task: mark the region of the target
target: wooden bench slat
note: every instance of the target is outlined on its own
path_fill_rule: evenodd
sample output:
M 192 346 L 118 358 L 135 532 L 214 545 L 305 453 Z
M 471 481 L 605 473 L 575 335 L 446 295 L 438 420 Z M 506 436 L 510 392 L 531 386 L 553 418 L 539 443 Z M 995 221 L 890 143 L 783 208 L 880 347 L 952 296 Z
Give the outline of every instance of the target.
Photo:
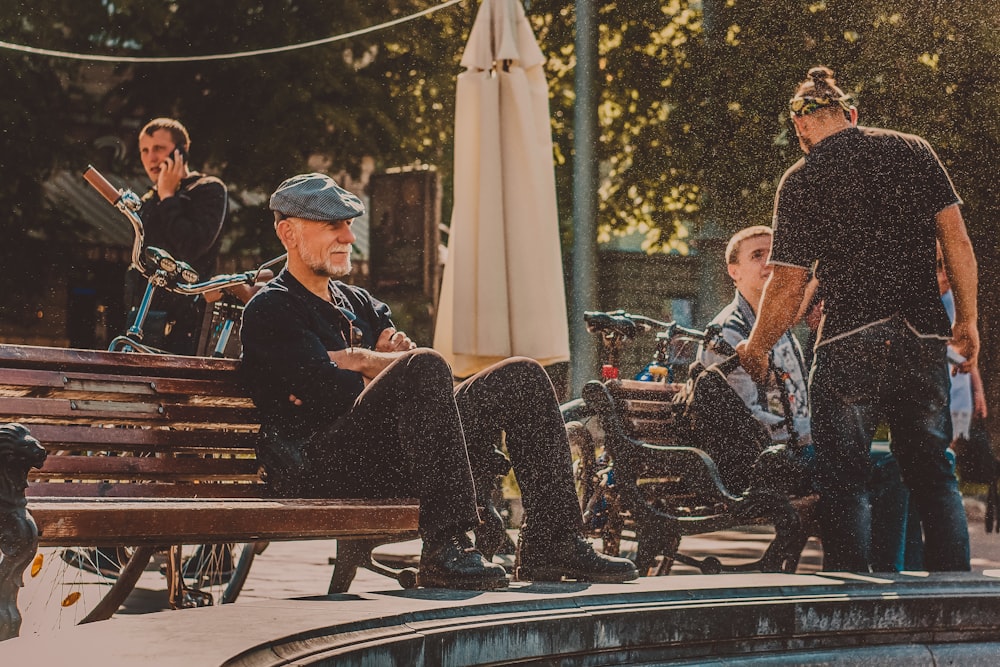
M 154 355 L 20 345 L 0 344 L 0 368 L 55 370 L 66 372 L 87 372 L 94 371 L 104 374 L 124 374 L 133 375 L 138 372 L 147 375 L 193 378 L 209 378 L 233 374 L 239 367 L 239 361 L 231 359 L 166 355 Z
M 252 407 L 235 406 L 164 404 L 164 419 L 171 422 L 200 424 L 205 423 L 216 423 L 253 424 L 257 422 L 258 418 L 256 409 Z
M 134 499 L 177 498 L 187 498 L 191 499 L 204 498 L 220 499 L 263 498 L 265 494 L 265 486 L 259 478 L 246 483 L 213 483 L 197 484 L 157 483 L 139 484 L 131 482 L 114 483 L 103 481 L 90 483 L 40 482 L 32 482 L 26 490 L 30 509 L 36 499 L 53 498 L 130 498 Z
M 0 397 L 0 420 L 32 422 L 24 416 L 56 418 L 81 422 L 99 420 L 103 423 L 127 423 L 141 421 L 152 424 L 193 423 L 242 424 L 255 423 L 256 413 L 255 408 L 240 406 L 195 405 L 181 405 L 159 402 L 98 401 L 17 397 Z
M 33 470 L 29 474 L 29 479 L 61 478 L 80 479 L 148 479 L 152 480 L 206 478 L 238 478 L 257 475 L 259 465 L 255 459 L 186 457 L 182 458 L 173 458 L 122 456 L 89 456 L 57 455 L 48 457 L 40 471 Z
M 202 450 L 211 451 L 244 450 L 252 453 L 260 437 L 255 431 L 207 430 L 203 428 L 184 430 L 157 428 L 101 428 L 85 424 L 73 425 L 33 424 L 29 427 L 32 434 L 48 451 L 81 449 L 96 450 L 106 449 L 118 451 L 129 450 L 170 451 Z
M 0 376 L 0 392 L 11 393 L 19 391 L 38 397 L 58 394 L 67 397 L 130 395 L 165 396 L 175 395 L 216 397 L 240 399 L 249 405 L 250 399 L 243 387 L 228 378 L 189 379 L 135 375 L 122 375 L 102 373 L 81 373 L 32 369 L 5 369 Z
M 659 401 L 671 401 L 674 395 L 681 389 L 683 385 L 675 383 L 649 382 L 630 380 L 616 380 L 607 382 L 608 389 L 617 400 L 634 400 L 632 399 Z
M 34 499 L 29 506 L 39 528 L 40 545 L 132 545 L 184 543 L 201 543 L 208 534 L 217 542 L 247 542 L 260 540 L 319 539 L 405 534 L 412 532 L 417 522 L 418 509 L 414 500 L 364 502 L 355 500 L 134 500 L 110 498 L 85 501 L 70 499 Z

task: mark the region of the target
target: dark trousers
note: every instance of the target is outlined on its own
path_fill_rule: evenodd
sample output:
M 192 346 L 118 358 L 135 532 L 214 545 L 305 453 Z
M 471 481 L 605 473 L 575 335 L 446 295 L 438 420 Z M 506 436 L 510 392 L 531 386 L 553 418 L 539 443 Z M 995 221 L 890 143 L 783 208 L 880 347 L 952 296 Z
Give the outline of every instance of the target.
M 578 533 L 582 528 L 582 519 L 573 479 L 570 449 L 554 388 L 543 368 L 535 360 L 515 357 L 495 365 L 469 378 L 456 388 L 455 396 L 462 423 L 472 467 L 477 480 L 489 480 L 498 468 L 496 445 L 502 434 L 521 493 L 524 515 L 523 533 L 533 539 L 546 540 L 560 532 Z
M 966 570 L 970 568 L 969 540 L 965 513 L 952 466 L 945 452 L 951 440 L 948 373 L 944 341 L 917 337 L 904 322 L 895 319 L 821 346 L 817 351 L 810 385 L 817 482 L 820 493 L 820 514 L 825 570 L 868 571 L 871 563 L 872 514 L 869 482 L 872 471 L 868 448 L 879 422 L 887 420 L 892 437 L 891 450 L 924 528 L 926 568 L 933 571 Z
M 506 444 L 522 493 L 527 525 L 545 537 L 553 531 L 578 530 L 581 519 L 573 484 L 569 448 L 553 388 L 543 369 L 533 360 L 513 358 L 497 364 L 454 387 L 450 367 L 436 351 L 420 348 L 406 354 L 386 368 L 366 387 L 348 413 L 295 448 L 282 445 L 287 454 L 278 465 L 268 466 L 268 479 L 279 487 L 283 496 L 374 498 L 415 497 L 420 500 L 420 528 L 423 535 L 474 528 L 478 523 L 476 497 L 489 492 L 488 485 L 510 465 L 496 447 L 506 434 Z

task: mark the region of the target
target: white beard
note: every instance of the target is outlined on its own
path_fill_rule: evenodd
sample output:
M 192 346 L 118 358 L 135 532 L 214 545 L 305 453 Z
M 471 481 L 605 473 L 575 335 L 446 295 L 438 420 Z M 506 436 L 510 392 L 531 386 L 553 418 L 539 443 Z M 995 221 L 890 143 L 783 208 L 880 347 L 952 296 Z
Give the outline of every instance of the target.
M 303 248 L 299 248 L 300 257 L 309 269 L 319 276 L 334 278 L 341 277 L 349 274 L 352 269 L 350 254 L 350 249 L 349 245 L 345 263 L 335 263 L 331 254 L 327 254 L 321 257 L 308 251 Z

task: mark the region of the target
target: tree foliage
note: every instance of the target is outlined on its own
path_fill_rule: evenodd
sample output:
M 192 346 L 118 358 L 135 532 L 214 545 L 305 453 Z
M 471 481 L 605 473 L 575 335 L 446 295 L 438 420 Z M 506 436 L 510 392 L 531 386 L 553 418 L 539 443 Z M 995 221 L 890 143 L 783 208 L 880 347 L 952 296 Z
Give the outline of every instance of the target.
M 1000 96 L 998 15 L 987 5 L 966 0 L 806 0 L 662 0 L 602 0 L 594 5 L 599 22 L 599 141 L 595 149 L 601 168 L 599 221 L 604 235 L 634 228 L 647 233 L 647 248 L 687 253 L 692 235 L 724 235 L 746 224 L 768 222 L 779 176 L 801 155 L 785 109 L 789 96 L 810 65 L 828 64 L 858 100 L 862 123 L 915 132 L 929 138 L 947 165 L 966 204 L 965 212 L 983 259 L 985 282 L 995 285 L 998 151 Z M 0 202 L 10 214 L 0 224 L 11 235 L 43 225 L 39 184 L 58 165 L 80 166 L 87 158 L 68 128 L 99 121 L 133 135 L 137 120 L 172 114 L 185 120 L 194 135 L 193 160 L 208 165 L 231 184 L 268 191 L 283 177 L 318 163 L 331 171 L 357 170 L 364 156 L 373 156 L 380 167 L 420 162 L 438 165 L 444 177 L 447 207 L 452 149 L 455 75 L 478 5 L 471 0 L 412 22 L 326 46 L 253 58 L 179 64 L 121 64 L 102 98 L 83 84 L 98 68 L 69 61 L 1 52 L 0 81 L 10 93 L 0 101 Z M 133 0 L 0 0 L 0 40 L 71 51 L 151 56 L 198 55 L 282 46 L 355 30 L 433 6 L 432 0 L 339 0 L 174 0 L 166 4 Z M 575 4 L 561 0 L 531 0 L 524 3 L 548 62 L 555 165 L 564 228 L 569 231 L 572 190 Z M 251 246 L 271 237 L 257 210 L 235 221 Z
M 69 61 L 53 62 L 48 59 L 0 50 L 0 86 L 6 93 L 0 99 L 0 202 L 4 214 L 0 219 L 0 234 L 9 239 L 24 231 L 36 233 L 55 224 L 52 218 L 44 214 L 42 184 L 55 168 L 75 158 L 77 147 L 66 134 L 73 121 L 73 101 L 86 94 L 76 82 L 80 64 Z M 100 21 L 103 13 L 98 3 L 87 0 L 45 0 L 45 11 L 39 12 L 34 3 L 0 0 L 0 34 L 5 41 L 30 44 L 48 44 L 66 50 L 86 49 L 92 32 Z
M 651 247 L 685 248 L 678 236 L 709 218 L 724 229 L 767 219 L 777 178 L 800 155 L 784 107 L 791 90 L 810 65 L 828 63 L 858 97 L 863 121 L 918 132 L 930 139 L 948 162 L 972 207 L 993 200 L 992 179 L 981 179 L 982 165 L 990 164 L 1000 129 L 997 119 L 997 19 L 977 2 L 909 0 L 856 3 L 839 0 L 753 2 L 749 0 L 619 0 L 599 2 L 599 158 L 602 168 L 600 222 L 609 230 L 640 227 L 653 230 Z M 229 182 L 267 189 L 290 172 L 304 168 L 311 156 L 326 155 L 328 168 L 357 170 L 363 156 L 374 156 L 381 165 L 417 162 L 434 163 L 447 172 L 451 158 L 455 75 L 478 6 L 472 0 L 403 25 L 325 46 L 252 58 L 176 64 L 121 64 L 118 82 L 100 99 L 78 88 L 78 76 L 93 66 L 62 60 L 4 52 L 4 81 L 16 94 L 0 103 L 4 147 L 2 197 L 17 212 L 31 209 L 38 197 L 26 196 L 53 165 L 80 159 L 60 127 L 80 118 L 102 119 L 122 128 L 156 115 L 181 116 L 193 132 L 195 161 L 208 163 Z M 368 26 L 432 6 L 428 0 L 393 0 L 383 3 L 311 0 L 176 0 L 168 4 L 133 0 L 38 0 L 32 3 L 5 1 L 0 33 L 6 40 L 73 51 L 151 56 L 178 56 L 241 51 L 298 43 Z M 569 211 L 574 66 L 574 10 L 565 0 L 534 0 L 525 4 L 539 40 L 547 54 L 554 136 L 563 210 Z

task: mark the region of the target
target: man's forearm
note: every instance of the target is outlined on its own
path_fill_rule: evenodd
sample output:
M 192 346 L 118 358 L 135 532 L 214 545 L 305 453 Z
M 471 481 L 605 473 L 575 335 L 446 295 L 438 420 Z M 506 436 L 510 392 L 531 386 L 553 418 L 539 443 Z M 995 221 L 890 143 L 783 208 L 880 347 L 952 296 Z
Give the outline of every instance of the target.
M 331 360 L 338 365 L 341 369 L 358 372 L 364 377 L 370 379 L 377 375 L 388 366 L 402 356 L 403 352 L 382 352 L 370 350 L 366 348 L 350 348 L 342 350 L 332 351 L 328 353 Z
M 803 301 L 808 280 L 808 271 L 803 268 L 777 265 L 765 286 L 754 326 L 748 339 L 748 348 L 754 353 L 766 354 L 770 351 L 787 329 L 795 323 L 801 305 Z
M 946 208 L 937 214 L 937 235 L 944 255 L 945 267 L 954 295 L 956 314 L 956 322 L 972 323 L 977 321 L 977 306 L 978 272 L 976 259 L 958 204 Z

